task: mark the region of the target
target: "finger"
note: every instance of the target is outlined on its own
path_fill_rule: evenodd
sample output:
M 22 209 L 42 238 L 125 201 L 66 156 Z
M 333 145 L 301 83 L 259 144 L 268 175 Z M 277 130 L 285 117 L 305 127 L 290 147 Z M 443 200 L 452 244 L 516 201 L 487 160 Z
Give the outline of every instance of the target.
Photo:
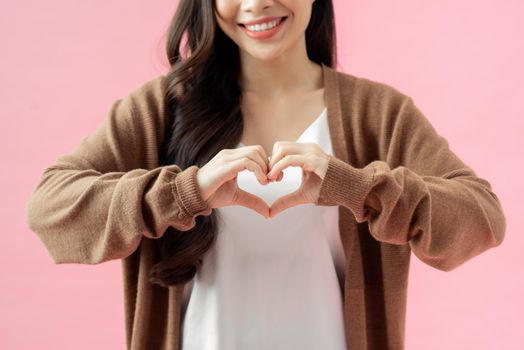
M 253 157 L 260 165 L 265 175 L 266 174 L 268 173 L 269 167 L 268 168 L 269 161 L 264 149 L 261 145 L 252 145 L 254 146 L 249 146 L 247 147 L 251 147 L 251 152 L 253 152 Z
M 274 143 L 271 158 L 269 164 L 269 169 L 272 169 L 273 165 L 287 155 L 296 154 L 304 154 L 314 152 L 312 148 L 313 143 L 305 143 L 285 141 L 278 141 Z
M 297 190 L 293 192 L 285 195 L 279 198 L 274 202 L 271 205 L 269 210 L 270 218 L 273 218 L 281 212 L 287 209 L 295 206 L 301 204 L 307 203 L 300 190 Z
M 270 213 L 269 212 L 269 208 L 266 202 L 259 197 L 254 195 L 239 188 L 238 188 L 236 192 L 236 197 L 235 195 L 234 203 L 246 207 L 255 211 L 266 218 L 269 218 Z
M 269 167 L 269 158 L 263 147 L 260 145 L 255 145 L 255 149 L 259 155 L 261 160 L 261 164 L 263 164 L 264 173 L 265 173 L 266 175 L 270 168 Z
M 246 157 L 241 158 L 231 162 L 234 168 L 233 170 L 237 173 L 244 170 L 248 170 L 252 171 L 255 175 L 260 184 L 265 185 L 269 183 L 269 181 L 266 176 L 261 167 L 260 164 L 254 161 L 250 158 L 246 156 Z
M 228 149 L 229 153 L 225 154 L 223 159 L 229 162 L 243 158 L 247 157 L 258 163 L 266 174 L 268 169 L 267 166 L 268 162 L 267 157 L 263 158 L 265 153 L 262 147 L 258 145 L 252 145 L 248 146 L 244 146 L 234 149 Z
M 305 170 L 310 171 L 311 166 L 309 165 L 310 157 L 303 155 L 287 155 L 271 167 L 270 171 L 267 175 L 268 180 L 273 180 L 279 177 L 281 172 L 288 167 L 293 166 L 301 167 Z
M 251 145 L 249 146 L 244 146 L 234 150 L 237 152 L 234 152 L 231 159 L 236 159 L 239 157 L 248 157 L 259 164 L 266 175 L 270 167 L 268 167 L 269 161 L 265 151 L 262 146 L 258 145 Z

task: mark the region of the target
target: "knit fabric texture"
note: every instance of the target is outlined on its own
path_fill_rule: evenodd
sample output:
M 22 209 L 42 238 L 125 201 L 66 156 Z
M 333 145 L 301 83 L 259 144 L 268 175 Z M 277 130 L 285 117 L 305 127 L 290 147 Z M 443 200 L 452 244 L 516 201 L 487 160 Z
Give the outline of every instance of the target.
M 320 184 L 316 205 L 338 206 L 340 235 L 347 261 L 344 284 L 344 316 L 348 349 L 404 349 L 404 340 L 408 277 L 411 252 L 424 263 L 442 271 L 449 271 L 503 241 L 507 223 L 501 205 L 487 180 L 481 178 L 450 149 L 447 140 L 438 134 L 410 97 L 386 84 L 344 73 L 322 64 L 325 102 L 328 109 L 328 121 L 333 150 L 326 173 Z M 169 120 L 166 96 L 166 75 L 160 75 L 146 82 L 112 104 L 107 117 L 93 133 L 84 138 L 74 150 L 57 158 L 55 163 L 45 169 L 27 204 L 26 219 L 28 226 L 40 239 L 55 263 L 99 264 L 114 259 L 122 259 L 127 348 L 134 350 L 180 350 L 182 286 L 165 288 L 149 283 L 146 278 L 152 266 L 159 261 L 155 244 L 169 226 L 185 232 L 193 228 L 197 215 L 210 215 L 212 210 L 200 195 L 196 181 L 197 165 L 182 169 L 177 165 L 159 166 L 159 151 L 166 138 L 164 131 Z

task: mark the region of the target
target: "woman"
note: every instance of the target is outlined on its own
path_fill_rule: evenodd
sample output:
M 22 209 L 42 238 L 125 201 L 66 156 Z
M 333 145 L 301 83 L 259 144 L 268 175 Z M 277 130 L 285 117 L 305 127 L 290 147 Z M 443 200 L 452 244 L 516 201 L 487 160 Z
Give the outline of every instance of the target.
M 60 157 L 45 171 L 28 204 L 27 219 L 30 228 L 39 235 L 56 263 L 96 264 L 122 258 L 125 294 L 127 346 L 134 349 L 403 349 L 407 283 L 411 250 L 421 261 L 446 272 L 503 241 L 506 223 L 500 203 L 487 180 L 480 178 L 453 153 L 409 97 L 390 86 L 334 70 L 336 50 L 332 2 L 328 0 L 181 0 L 169 31 L 167 53 L 172 67 L 169 73 L 150 80 L 113 104 L 106 121 L 71 153 Z

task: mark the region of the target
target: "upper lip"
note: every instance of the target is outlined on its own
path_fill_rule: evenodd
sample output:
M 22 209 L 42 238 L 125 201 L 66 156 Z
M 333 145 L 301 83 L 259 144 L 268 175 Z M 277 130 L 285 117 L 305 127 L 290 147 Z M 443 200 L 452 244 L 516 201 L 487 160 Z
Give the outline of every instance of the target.
M 246 25 L 253 25 L 263 23 L 270 22 L 274 20 L 280 19 L 286 17 L 284 16 L 276 16 L 274 17 L 267 17 L 250 21 L 239 22 L 239 24 Z

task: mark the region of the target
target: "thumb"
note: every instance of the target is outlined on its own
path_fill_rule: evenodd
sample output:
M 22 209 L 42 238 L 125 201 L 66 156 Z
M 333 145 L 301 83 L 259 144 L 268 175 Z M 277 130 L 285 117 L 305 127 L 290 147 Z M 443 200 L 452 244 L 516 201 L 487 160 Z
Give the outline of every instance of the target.
M 236 194 L 234 203 L 246 207 L 255 211 L 266 218 L 269 218 L 269 208 L 266 202 L 259 197 L 254 195 L 239 188 L 238 187 Z
M 281 197 L 276 200 L 271 204 L 270 211 L 270 217 L 273 218 L 281 212 L 287 209 L 295 206 L 301 204 L 307 203 L 307 201 L 305 200 L 301 190 L 297 189 L 296 191 L 292 192 Z

